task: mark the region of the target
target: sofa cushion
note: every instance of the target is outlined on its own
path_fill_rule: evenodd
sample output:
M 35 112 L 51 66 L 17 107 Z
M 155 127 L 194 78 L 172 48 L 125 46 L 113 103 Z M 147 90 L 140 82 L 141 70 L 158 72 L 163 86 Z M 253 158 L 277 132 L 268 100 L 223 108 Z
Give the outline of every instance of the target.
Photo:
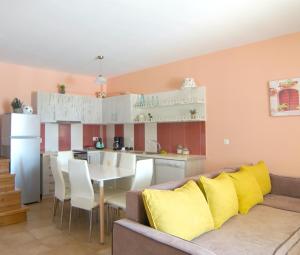
M 238 197 L 239 205 L 239 212 L 242 214 L 247 214 L 250 209 L 255 205 L 263 202 L 263 196 L 260 188 L 255 178 L 250 174 L 245 171 L 237 171 L 239 172 L 231 173 L 225 173 L 227 174 L 231 177 L 235 186 L 236 192 Z
M 201 175 L 199 182 L 201 183 L 205 193 L 209 207 L 211 211 L 215 224 L 215 228 L 220 228 L 224 222 L 233 216 L 238 214 L 238 200 L 236 192 L 235 187 L 230 177 L 224 173 L 222 173 L 213 179 L 208 178 Z
M 300 213 L 282 210 L 262 205 L 257 205 L 246 215 L 238 215 L 230 219 L 219 229 L 204 234 L 192 240 L 192 242 L 212 251 L 217 255 L 266 255 L 289 254 L 289 251 L 293 251 L 297 245 L 297 241 L 299 241 L 300 227 Z M 300 254 L 299 252 L 294 254 Z
M 253 175 L 258 183 L 260 187 L 263 194 L 264 195 L 265 195 L 271 192 L 271 183 L 269 171 L 264 161 L 259 161 L 257 164 L 253 165 L 244 165 L 240 167 L 241 172 L 242 171 L 245 171 Z
M 267 194 L 269 195 L 265 196 L 263 204 L 267 206 L 285 210 L 292 211 L 300 213 L 300 199 L 291 197 L 278 195 L 272 194 Z
M 198 186 L 194 181 L 188 181 L 185 185 L 172 191 L 170 190 L 161 190 L 147 189 L 143 191 L 142 195 L 147 215 L 151 226 L 156 229 L 187 240 L 190 240 L 203 233 L 214 229 L 214 222 L 209 208 L 205 198 Z

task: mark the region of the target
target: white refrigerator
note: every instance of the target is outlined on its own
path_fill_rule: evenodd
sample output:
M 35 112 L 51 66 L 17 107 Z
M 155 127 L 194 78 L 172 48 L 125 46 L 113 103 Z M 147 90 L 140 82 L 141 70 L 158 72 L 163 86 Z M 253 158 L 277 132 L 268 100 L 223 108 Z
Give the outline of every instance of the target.
M 10 172 L 16 175 L 15 179 L 16 181 L 16 188 L 21 190 L 22 203 L 27 204 L 40 201 L 40 120 L 39 116 L 34 114 L 31 115 L 27 114 L 11 113 L 9 114 L 5 114 L 1 116 L 1 155 L 10 158 Z

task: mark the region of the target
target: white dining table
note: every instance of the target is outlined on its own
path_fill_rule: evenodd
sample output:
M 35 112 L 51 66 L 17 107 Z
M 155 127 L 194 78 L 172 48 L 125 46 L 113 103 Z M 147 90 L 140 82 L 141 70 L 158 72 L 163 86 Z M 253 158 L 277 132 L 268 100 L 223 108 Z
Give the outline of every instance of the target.
M 104 206 L 104 181 L 113 180 L 132 176 L 136 173 L 131 169 L 122 168 L 114 167 L 109 167 L 97 164 L 88 164 L 90 179 L 97 182 L 99 186 L 99 212 L 100 243 L 104 244 L 105 239 L 104 216 L 105 211 Z M 68 167 L 66 166 L 62 167 L 62 171 L 66 173 L 68 173 Z

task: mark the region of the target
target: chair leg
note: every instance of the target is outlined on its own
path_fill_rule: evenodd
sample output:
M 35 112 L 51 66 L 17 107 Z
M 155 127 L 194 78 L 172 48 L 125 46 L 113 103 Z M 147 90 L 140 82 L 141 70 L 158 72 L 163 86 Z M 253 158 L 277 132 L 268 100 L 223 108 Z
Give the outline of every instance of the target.
M 57 202 L 58 202 L 55 196 L 54 195 L 53 209 L 53 216 L 52 214 L 53 218 L 52 216 L 53 220 L 53 222 L 55 217 L 57 206 Z
M 96 223 L 98 224 L 99 223 L 99 219 L 100 213 L 99 207 L 97 207 L 96 210 Z
M 70 206 L 70 210 L 69 223 L 69 234 L 71 230 L 71 226 L 72 214 L 72 206 Z
M 89 231 L 89 242 L 91 240 L 92 228 L 93 213 L 93 209 L 91 209 L 89 213 L 90 222 Z
M 62 201 L 61 204 L 61 218 L 60 225 L 62 229 L 63 220 L 64 206 L 64 201 Z
M 112 206 L 111 208 L 111 212 L 110 225 L 110 232 L 112 232 L 113 223 L 115 219 L 115 215 L 116 211 L 115 207 Z
M 120 208 L 118 206 L 117 211 L 117 218 L 119 221 L 120 217 Z

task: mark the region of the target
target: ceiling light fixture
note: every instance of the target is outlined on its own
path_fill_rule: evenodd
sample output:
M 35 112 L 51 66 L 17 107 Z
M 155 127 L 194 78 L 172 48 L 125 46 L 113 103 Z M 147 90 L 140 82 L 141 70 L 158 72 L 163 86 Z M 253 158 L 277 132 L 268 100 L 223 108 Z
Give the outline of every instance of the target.
M 101 74 L 99 74 L 96 78 L 95 83 L 98 85 L 102 86 L 106 84 L 107 83 L 107 79 Z M 100 61 L 104 59 L 104 56 L 102 55 L 100 55 L 96 57 L 96 60 L 99 60 L 100 64 L 101 63 Z

